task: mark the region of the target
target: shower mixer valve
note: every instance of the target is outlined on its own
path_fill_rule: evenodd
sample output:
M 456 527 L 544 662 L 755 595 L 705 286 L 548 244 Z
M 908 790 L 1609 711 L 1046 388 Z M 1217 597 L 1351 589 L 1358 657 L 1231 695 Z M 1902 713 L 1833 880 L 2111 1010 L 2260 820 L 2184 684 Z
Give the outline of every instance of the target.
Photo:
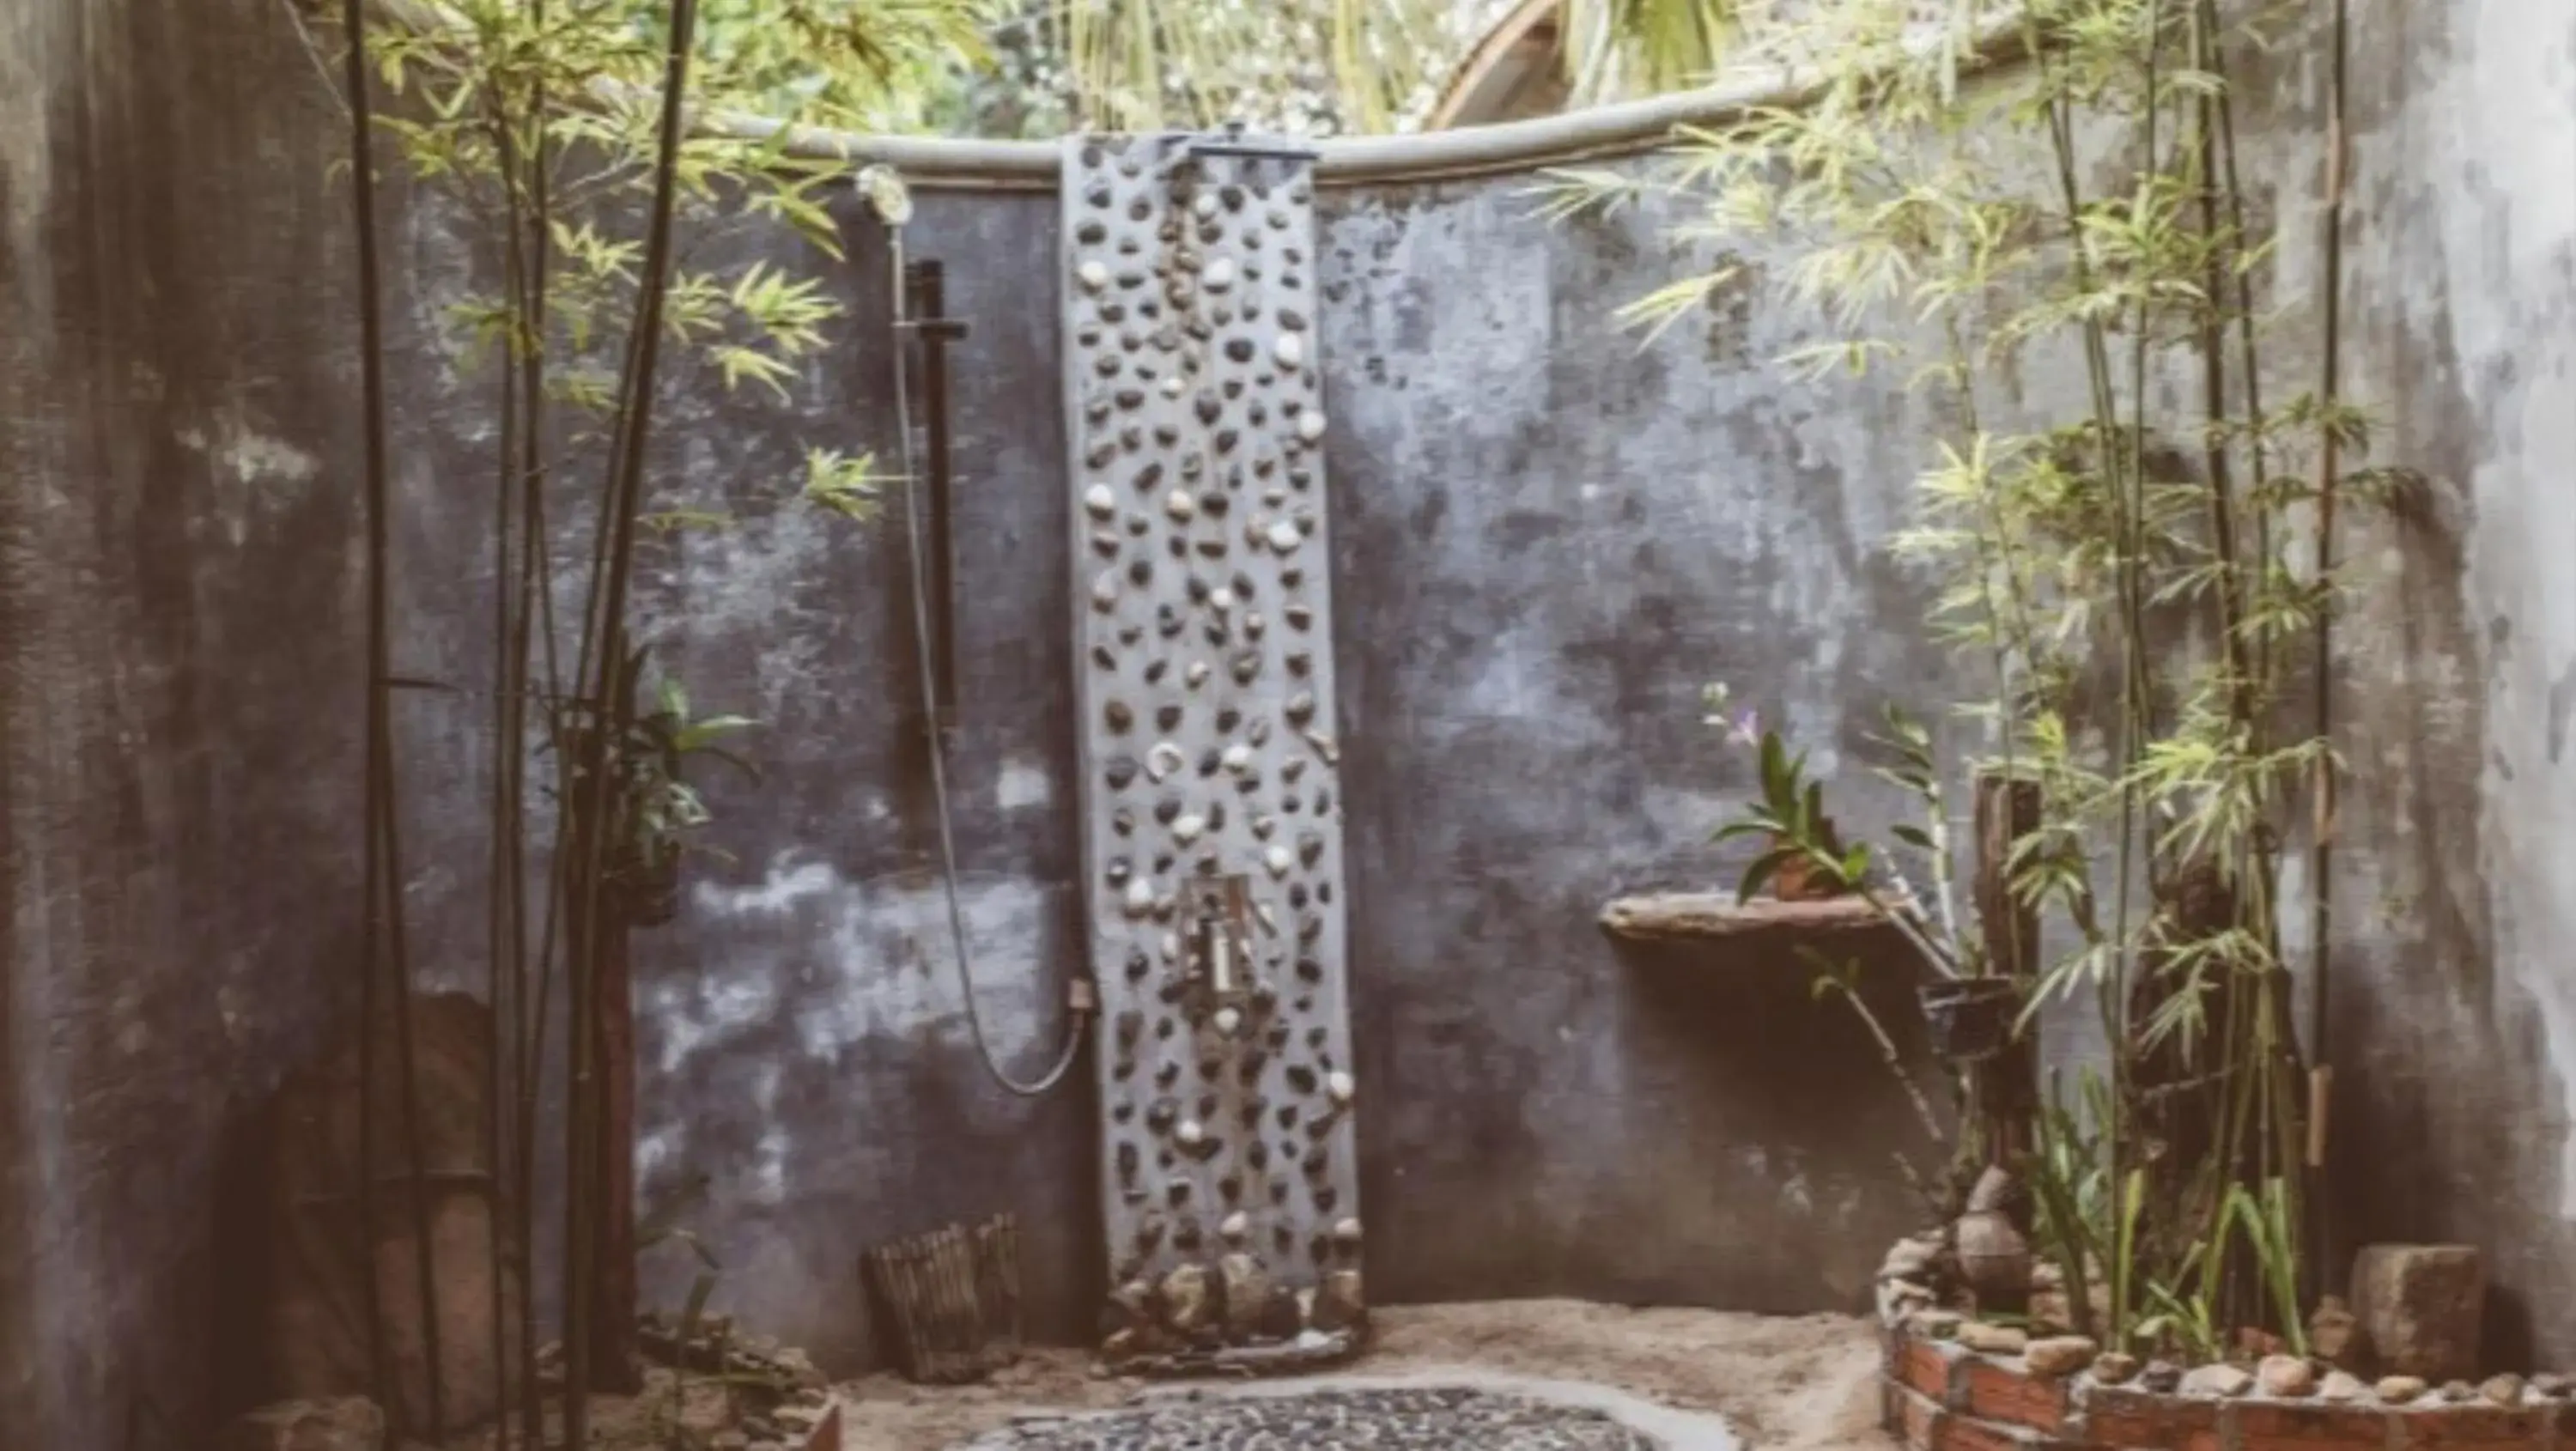
M 1190 972 L 1217 1005 L 1236 1006 L 1250 993 L 1252 957 L 1248 931 L 1251 914 L 1248 876 L 1238 875 L 1204 879 L 1193 885 Z

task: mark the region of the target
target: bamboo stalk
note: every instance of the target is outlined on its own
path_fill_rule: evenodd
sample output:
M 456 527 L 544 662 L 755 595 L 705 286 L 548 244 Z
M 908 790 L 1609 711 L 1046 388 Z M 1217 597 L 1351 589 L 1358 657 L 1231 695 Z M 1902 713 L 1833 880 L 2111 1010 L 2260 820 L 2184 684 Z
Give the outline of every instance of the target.
M 2037 912 L 2014 891 L 2009 863 L 2016 843 L 2039 827 L 2043 806 L 2039 785 L 1987 770 L 1973 782 L 1974 895 L 1989 971 L 2027 987 L 2036 977 L 2040 926 Z M 1978 1090 L 1993 1137 L 1989 1147 L 1989 1163 L 2008 1168 L 2036 1146 L 2032 1116 L 2036 1107 L 2038 1026 L 2035 1019 L 2025 1022 L 2005 1051 L 1977 1068 Z
M 376 725 L 384 737 L 375 752 L 382 806 L 378 816 L 384 839 L 382 862 L 386 898 L 384 912 L 391 972 L 398 1073 L 408 1175 L 408 1197 L 414 1236 L 414 1266 L 422 1335 L 429 1439 L 434 1443 L 445 1441 L 445 1401 L 443 1363 L 443 1334 L 424 1160 L 406 914 L 402 900 L 403 874 L 397 786 L 394 773 L 389 710 L 379 709 Z
M 2334 615 L 2331 592 L 2338 487 L 2339 443 L 2335 416 L 2340 397 L 2342 243 L 2341 232 L 2345 186 L 2346 0 L 2337 0 L 2334 7 L 2323 236 L 2324 265 L 2320 400 L 2324 418 L 2316 471 L 2316 574 L 2322 591 L 2315 626 L 2314 732 L 2320 740 L 2330 737 L 2332 722 L 2332 651 Z M 2331 855 L 2335 823 L 2336 779 L 2329 760 L 2321 756 L 2316 772 L 2312 886 L 2311 1033 L 2321 1063 L 2325 1060 L 2330 1000 Z
M 1829 977 L 1824 980 L 1843 993 L 1871 1036 L 1882 1062 L 1907 1096 L 1926 1135 L 1936 1146 L 1948 1141 L 1941 1121 L 1910 1072 L 1893 1038 L 1857 991 L 1839 978 Z
M 596 1303 L 595 1352 L 589 1390 L 630 1395 L 641 1388 L 637 1334 L 637 1239 L 634 1186 L 634 1047 L 630 925 L 622 908 L 613 902 L 606 910 L 598 952 L 595 987 L 600 1111 L 597 1138 L 602 1201 L 599 1207 L 599 1259 L 592 1292 Z
M 2120 549 L 2123 565 L 2124 632 L 2123 703 L 2119 745 L 2120 827 L 2116 853 L 2115 912 L 2106 967 L 2097 992 L 2097 1006 L 2112 1052 L 2111 1122 L 2103 1127 L 2110 1183 L 2124 1182 L 2126 1161 L 2127 1039 L 2119 1002 L 2126 995 L 2131 947 L 2129 920 L 2135 825 L 2136 788 L 2131 763 L 2137 750 L 2139 650 L 2132 635 L 2137 620 L 2127 609 L 2126 565 L 2132 552 L 2125 505 Z M 2079 291 L 2092 288 L 2092 272 L 2081 233 L 2082 201 L 2072 134 L 2074 98 L 2062 63 L 2054 63 L 2033 22 L 2025 33 L 2055 91 L 2046 108 L 2061 200 L 2065 208 L 2071 262 Z M 2114 486 L 2119 487 L 2119 426 L 2105 330 L 2097 317 L 2087 316 L 2081 325 L 2088 381 L 2092 397 L 2099 463 Z M 2115 1327 L 2127 1324 L 2128 1307 L 2121 1298 L 2125 1283 L 2115 1278 L 2112 1320 Z
M 2242 634 L 2244 610 L 2230 461 L 2223 435 L 2229 416 L 2223 313 L 2228 255 L 2211 246 L 2204 271 L 2206 293 L 2199 346 L 2203 368 L 2203 406 L 2207 431 L 2204 454 L 2212 544 L 2221 566 L 2219 605 L 2223 645 L 2232 678 L 2231 713 L 2248 729 L 2253 724 L 2252 673 Z M 2211 240 L 2221 235 L 2218 189 L 2216 100 L 2205 91 L 2195 97 L 2195 177 L 2203 237 Z M 2189 20 L 2190 64 L 2196 71 L 2213 71 L 2216 37 L 2210 33 L 2212 0 L 2194 0 Z
M 2330 28 L 2331 46 L 2323 248 L 2325 256 L 2320 401 L 2324 421 L 2317 466 L 2316 571 L 2319 587 L 2314 647 L 2314 736 L 2321 744 L 2332 741 L 2335 531 L 2338 483 L 2342 257 L 2342 227 L 2347 169 L 2348 0 L 2335 0 Z M 2311 881 L 2310 1042 L 2317 1070 L 2330 1082 L 2333 856 L 2338 784 L 2330 750 L 2319 750 L 2315 772 Z M 2310 1157 L 2322 1166 L 2327 1150 L 2320 1110 Z M 2318 1194 L 2315 1233 L 2320 1241 L 2330 1228 L 2324 1222 L 2325 1196 Z
M 624 623 L 668 276 L 688 67 L 695 23 L 695 0 L 672 0 L 652 195 L 635 316 L 629 336 L 618 420 L 594 557 L 606 570 L 593 576 L 595 608 L 585 612 L 583 673 L 588 719 L 579 769 L 586 822 L 575 843 L 583 859 L 570 880 L 582 896 L 573 936 L 571 1037 L 575 1047 L 575 1106 L 571 1126 L 574 1191 L 568 1195 L 566 1441 L 577 1447 L 586 1440 L 591 1341 L 588 1300 L 596 1246 L 590 1217 L 596 1192 L 633 1192 L 596 1183 L 596 995 L 584 979 L 596 970 L 603 923 L 602 880 L 613 786 L 612 753 L 626 726 L 631 694 Z
M 510 878 L 517 869 L 512 849 L 518 834 L 510 761 L 523 748 L 512 732 L 513 707 L 520 685 L 508 675 L 515 616 L 513 530 L 519 442 L 519 379 L 525 281 L 523 216 L 516 167 L 516 141 L 504 99 L 496 96 L 493 131 L 505 207 L 505 286 L 512 323 L 502 350 L 494 516 L 494 672 L 487 911 L 486 1153 L 495 1185 L 487 1217 L 487 1271 L 492 1289 L 490 1335 L 496 1418 L 495 1451 L 509 1451 L 512 1429 L 511 1366 L 503 1288 L 512 1247 L 505 1218 L 514 1199 L 507 1176 L 513 1163 L 505 1106 L 512 1080 L 505 1063 L 516 1055 L 515 1029 L 510 1017 L 515 989 L 507 970 L 520 929 L 511 916 Z
M 565 1241 L 563 1246 L 564 1386 L 563 1424 L 565 1445 L 578 1448 L 588 1445 L 588 1397 L 591 1312 L 587 1268 L 592 1248 L 591 1217 L 594 1106 L 591 1061 L 594 1047 L 588 979 L 592 950 L 588 921 L 584 917 L 568 941 L 566 1031 L 570 1072 L 566 1125 Z M 572 850 L 586 851 L 597 835 L 596 807 L 577 804 L 575 820 L 563 839 Z M 574 790 L 599 795 L 598 782 L 575 777 Z M 588 877 L 575 878 L 580 890 L 588 890 Z M 605 728 L 596 722 L 589 728 L 595 733 Z
M 520 603 L 506 665 L 509 798 L 507 833 L 512 859 L 506 882 L 515 929 L 510 942 L 514 1003 L 518 1010 L 518 1163 L 515 1231 L 520 1297 L 523 1438 L 531 1451 L 543 1445 L 543 1407 L 538 1388 L 534 1260 L 536 1113 L 542 1085 L 545 1018 L 542 988 L 532 1012 L 527 950 L 526 843 L 527 701 L 532 679 L 531 635 L 537 615 L 546 617 L 547 655 L 553 657 L 546 501 L 544 384 L 550 338 L 548 291 L 551 216 L 547 97 L 541 73 L 531 88 L 532 141 L 527 191 L 526 248 L 522 286 L 527 357 L 521 372 L 519 484 L 522 513 L 517 587 Z M 539 967 L 552 955 L 552 913 L 550 909 Z M 531 0 L 531 19 L 543 25 L 545 0 Z M 559 682 L 549 678 L 549 700 L 559 694 Z
M 376 757 L 382 741 L 379 719 L 386 708 L 382 683 L 387 670 L 385 595 L 387 468 L 378 241 L 374 203 L 373 130 L 364 0 L 344 0 L 342 18 L 346 39 L 343 82 L 347 93 L 359 296 L 367 604 L 364 727 L 361 972 L 358 1035 L 358 1096 L 357 1195 L 369 1362 L 376 1400 L 398 1418 L 399 1402 L 392 1392 L 380 1285 L 376 1270 L 374 1037 L 382 939 L 382 838 L 377 822 L 381 808 Z

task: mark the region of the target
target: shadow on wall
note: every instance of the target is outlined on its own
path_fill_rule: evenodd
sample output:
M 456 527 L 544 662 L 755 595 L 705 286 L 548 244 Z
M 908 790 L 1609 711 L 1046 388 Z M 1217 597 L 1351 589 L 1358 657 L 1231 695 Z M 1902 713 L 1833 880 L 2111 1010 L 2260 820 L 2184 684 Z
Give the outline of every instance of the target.
M 1617 945 L 1620 962 L 1635 974 L 1637 1055 L 1667 1065 L 1644 1090 L 1653 1112 L 1670 1118 L 1672 1145 L 1651 1161 L 1651 1178 L 1681 1193 L 1715 1188 L 1736 1233 L 1771 1249 L 1693 1298 L 1724 1307 L 1786 1313 L 1866 1305 L 1877 1258 L 1867 1251 L 1884 1225 L 1919 1223 L 1931 1210 L 1905 1191 L 1908 1173 L 1936 1185 L 1948 1150 L 1922 1130 L 1899 1071 L 1947 1118 L 1947 1083 L 1927 1052 L 1914 994 L 1922 979 L 1916 957 L 1888 931 L 1845 935 L 1825 952 L 1827 962 L 1857 961 L 1860 1001 L 1892 1037 L 1899 1059 L 1891 1066 L 1853 1003 L 1815 988 L 1819 965 L 1800 953 L 1794 933 L 1751 942 Z M 1668 1226 L 1682 1243 L 1710 1232 L 1705 1223 Z
M 1389 1069 L 1404 1096 L 1365 1120 L 1373 1222 L 1392 1227 L 1373 1249 L 1372 1273 L 1401 1301 L 1563 1295 L 1642 1305 L 1701 1305 L 1779 1314 L 1864 1308 L 1877 1259 L 1870 1246 L 1919 1226 L 1927 1214 L 1897 1158 L 1932 1183 L 1943 1164 L 1871 1034 L 1848 1003 L 1815 992 L 1816 970 L 1786 934 L 1713 943 L 1605 943 L 1600 968 L 1616 978 L 1605 1020 L 1573 1033 L 1475 1019 L 1381 983 L 1363 1011 L 1402 1024 Z M 1945 1112 L 1945 1086 L 1927 1056 L 1912 1001 L 1918 973 L 1913 955 L 1882 932 L 1843 933 L 1866 1002 L 1895 1038 L 1901 1062 L 1920 1090 Z M 1550 1041 L 1567 1062 L 1539 1063 Z

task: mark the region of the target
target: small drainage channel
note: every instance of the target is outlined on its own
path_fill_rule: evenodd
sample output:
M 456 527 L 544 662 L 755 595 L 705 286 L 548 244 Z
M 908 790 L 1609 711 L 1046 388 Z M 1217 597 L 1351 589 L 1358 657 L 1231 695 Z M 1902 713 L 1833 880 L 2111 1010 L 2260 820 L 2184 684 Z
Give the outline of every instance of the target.
M 1149 1391 L 1128 1407 L 1106 1412 L 1032 1416 L 966 1444 L 958 1451 L 1336 1451 L 1346 1447 L 1394 1451 L 1742 1451 L 1741 1443 L 1719 1416 L 1660 1405 L 1608 1386 L 1463 1369 L 1384 1375 L 1346 1374 L 1229 1387 Z

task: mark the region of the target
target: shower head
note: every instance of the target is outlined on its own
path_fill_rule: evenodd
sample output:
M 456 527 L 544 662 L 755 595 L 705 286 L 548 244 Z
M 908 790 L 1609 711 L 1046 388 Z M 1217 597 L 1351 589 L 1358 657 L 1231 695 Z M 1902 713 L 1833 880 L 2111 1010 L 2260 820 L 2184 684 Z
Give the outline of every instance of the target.
M 858 187 L 882 223 L 890 229 L 900 229 L 911 219 L 913 208 L 909 188 L 891 165 L 879 163 L 865 167 L 856 178 Z

